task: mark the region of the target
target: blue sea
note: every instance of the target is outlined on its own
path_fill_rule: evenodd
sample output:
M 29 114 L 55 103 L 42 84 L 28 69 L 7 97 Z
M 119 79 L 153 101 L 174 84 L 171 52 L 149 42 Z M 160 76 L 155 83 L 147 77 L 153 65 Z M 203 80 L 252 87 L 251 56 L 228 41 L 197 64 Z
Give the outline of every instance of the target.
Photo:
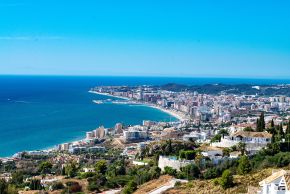
M 263 84 L 267 84 L 290 83 L 289 80 L 240 79 L 212 78 L 168 78 L 164 77 L 160 78 L 156 77 L 72 77 L 68 76 L 64 77 L 58 76 L 0 76 L 0 157 L 10 156 L 17 152 L 27 150 L 34 150 L 50 148 L 61 143 L 83 138 L 86 132 L 94 129 L 101 125 L 108 127 L 113 127 L 115 123 L 120 122 L 129 125 L 141 124 L 143 120 L 167 121 L 176 119 L 169 115 L 156 109 L 145 106 L 120 104 L 96 104 L 91 101 L 95 100 L 113 99 L 110 97 L 88 93 L 89 89 L 95 86 L 106 85 L 157 85 L 169 83 L 192 84 L 220 83 L 235 84 L 240 83 Z

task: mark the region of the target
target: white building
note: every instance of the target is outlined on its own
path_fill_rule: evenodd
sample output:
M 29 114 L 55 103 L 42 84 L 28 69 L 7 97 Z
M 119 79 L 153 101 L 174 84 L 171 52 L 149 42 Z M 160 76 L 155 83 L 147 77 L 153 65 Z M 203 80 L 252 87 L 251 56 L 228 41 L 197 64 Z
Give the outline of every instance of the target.
M 207 139 L 207 135 L 208 137 L 207 133 L 203 132 L 199 133 L 200 132 L 190 132 L 192 133 L 183 136 L 183 140 L 186 141 L 190 141 L 190 140 L 194 141 L 205 142 Z
M 133 141 L 144 140 L 148 138 L 148 135 L 147 131 L 130 130 L 129 130 L 127 131 L 123 131 L 123 133 L 124 141 L 127 142 Z
M 223 160 L 223 150 L 219 148 L 211 147 L 205 147 L 207 148 L 203 148 L 201 153 L 204 157 L 208 157 L 214 164 L 218 164 L 219 162 Z
M 184 167 L 191 164 L 195 164 L 194 163 L 193 159 L 192 161 L 186 160 L 179 160 L 175 157 L 171 157 L 161 156 L 159 158 L 158 166 L 163 172 L 165 169 L 165 167 L 170 167 L 178 171 L 180 171 L 182 167 Z
M 246 149 L 249 151 L 257 151 L 267 146 L 267 144 L 271 143 L 271 140 L 272 136 L 270 133 L 266 132 L 253 132 L 243 131 L 239 131 L 229 136 L 224 136 L 226 137 L 222 138 L 220 142 L 215 142 L 210 145 L 214 147 L 229 148 L 233 146 L 237 146 L 240 143 L 245 143 L 246 145 Z
M 289 171 L 281 170 L 282 171 L 275 172 L 270 176 L 259 183 L 261 190 L 257 192 L 259 193 L 257 194 L 290 194 L 290 173 Z

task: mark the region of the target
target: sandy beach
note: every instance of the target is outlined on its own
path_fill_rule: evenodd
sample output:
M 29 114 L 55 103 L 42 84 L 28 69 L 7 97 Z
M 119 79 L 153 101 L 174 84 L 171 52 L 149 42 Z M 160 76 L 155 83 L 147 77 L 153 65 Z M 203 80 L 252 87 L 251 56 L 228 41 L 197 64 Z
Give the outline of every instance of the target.
M 183 121 L 188 119 L 186 115 L 183 113 L 175 110 L 169 109 L 164 108 L 153 104 L 142 103 L 142 104 L 150 107 L 153 108 L 157 109 L 170 115 L 176 118 L 180 121 Z M 120 96 L 116 96 L 106 93 L 102 93 L 94 91 L 88 91 L 91 93 L 100 95 L 113 97 L 122 99 L 127 100 L 133 101 L 132 99 Z
M 157 109 L 166 113 L 173 116 L 174 117 L 181 121 L 183 121 L 188 120 L 187 116 L 185 114 L 175 110 L 169 109 L 168 109 L 154 105 L 147 105 L 153 108 Z

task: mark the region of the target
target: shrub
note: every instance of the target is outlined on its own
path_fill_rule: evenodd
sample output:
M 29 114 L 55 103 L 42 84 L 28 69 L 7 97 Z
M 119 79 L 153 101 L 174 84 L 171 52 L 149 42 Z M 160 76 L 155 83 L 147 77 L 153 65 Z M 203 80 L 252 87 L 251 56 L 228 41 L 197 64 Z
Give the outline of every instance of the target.
M 177 181 L 174 186 L 175 187 L 180 187 L 181 186 L 181 182 L 179 181 Z
M 85 179 L 95 176 L 96 173 L 92 172 L 82 172 L 84 173 L 80 173 L 79 178 L 84 179 Z
M 1 194 L 5 194 L 7 192 L 8 186 L 7 182 L 3 179 L 0 179 L 0 192 Z
M 239 161 L 238 172 L 241 175 L 245 175 L 250 172 L 251 172 L 251 165 L 248 157 L 246 156 L 242 156 Z
M 96 173 L 97 172 L 103 174 L 105 174 L 107 170 L 107 162 L 105 160 L 101 160 L 99 161 L 95 164 Z
M 199 178 L 201 174 L 200 171 L 200 170 L 195 164 L 191 164 L 186 166 L 182 168 L 181 169 L 181 170 L 185 176 L 188 180 L 191 180 L 195 178 Z
M 38 169 L 41 174 L 46 174 L 51 173 L 51 170 L 53 166 L 50 162 L 46 161 L 42 162 L 39 166 Z
M 52 184 L 51 187 L 52 190 L 59 190 L 64 189 L 64 185 L 60 182 L 56 182 Z
M 123 190 L 122 193 L 123 194 L 130 194 L 134 192 L 137 188 L 137 183 L 134 181 L 130 181 Z
M 82 190 L 82 186 L 78 184 L 80 183 L 77 182 L 68 182 L 66 183 L 67 187 L 65 190 L 65 192 L 70 193 L 74 193 L 81 192 Z
M 210 179 L 217 178 L 218 177 L 217 170 L 216 168 L 211 168 L 207 170 L 204 174 L 204 178 L 206 179 Z
M 232 173 L 228 170 L 225 170 L 222 175 L 222 176 L 219 181 L 219 183 L 222 187 L 223 189 L 227 189 L 232 187 L 234 185 L 233 181 L 233 177 Z
M 21 186 L 23 183 L 24 176 L 22 172 L 18 171 L 12 174 L 12 176 L 11 183 L 17 186 Z
M 177 172 L 176 169 L 174 169 L 171 167 L 166 166 L 164 169 L 165 174 L 171 175 L 172 176 L 176 176 Z

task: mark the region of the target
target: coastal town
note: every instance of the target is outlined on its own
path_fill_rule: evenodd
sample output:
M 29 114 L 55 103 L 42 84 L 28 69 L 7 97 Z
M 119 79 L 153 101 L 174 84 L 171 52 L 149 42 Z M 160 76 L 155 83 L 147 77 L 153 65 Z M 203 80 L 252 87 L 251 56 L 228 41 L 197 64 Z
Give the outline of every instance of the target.
M 115 98 L 108 100 L 97 100 L 92 102 L 96 105 L 104 103 L 129 104 L 142 104 L 168 113 L 172 118 L 167 122 L 145 120 L 139 125 L 130 126 L 125 123 L 118 123 L 113 127 L 101 126 L 84 134 L 84 138 L 78 141 L 63 143 L 50 150 L 20 152 L 10 157 L 0 159 L 0 178 L 8 182 L 16 183 L 9 189 L 22 193 L 28 193 L 32 190 L 40 190 L 49 192 L 58 191 L 72 193 L 76 192 L 95 193 L 125 193 L 142 192 L 143 184 L 154 179 L 158 180 L 163 178 L 165 182 L 152 188 L 147 189 L 146 193 L 177 193 L 185 186 L 188 193 L 195 193 L 188 185 L 194 180 L 214 180 L 215 184 L 225 191 L 235 186 L 240 189 L 238 193 L 257 193 L 261 194 L 274 193 L 290 193 L 289 173 L 288 169 L 290 161 L 289 151 L 290 129 L 290 97 L 285 95 L 265 96 L 254 94 L 233 94 L 224 91 L 213 94 L 200 93 L 196 91 L 170 91 L 151 86 L 102 86 L 93 88 L 88 92 Z M 229 169 L 233 169 L 238 175 L 246 175 L 259 168 L 265 169 L 262 165 L 273 168 L 273 173 L 269 173 L 261 177 L 261 180 L 255 180 L 246 186 L 233 182 L 233 176 Z M 261 86 L 251 86 L 259 92 Z

